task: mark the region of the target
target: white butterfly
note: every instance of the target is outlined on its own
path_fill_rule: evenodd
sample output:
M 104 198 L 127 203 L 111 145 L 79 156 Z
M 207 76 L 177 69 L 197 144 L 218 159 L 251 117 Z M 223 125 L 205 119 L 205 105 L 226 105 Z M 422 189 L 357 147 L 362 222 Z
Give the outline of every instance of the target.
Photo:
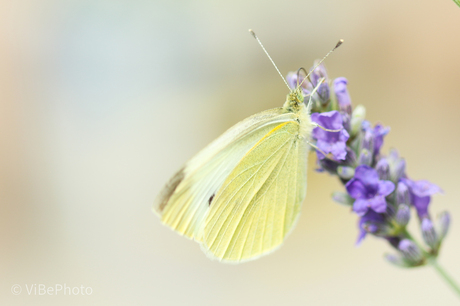
M 293 228 L 299 216 L 301 204 L 306 196 L 306 183 L 308 143 L 312 130 L 316 125 L 310 121 L 310 102 L 307 107 L 304 102 L 304 97 L 300 85 L 289 93 L 283 107 L 260 112 L 238 123 L 202 150 L 184 165 L 168 182 L 155 201 L 154 210 L 161 218 L 162 222 L 181 234 L 200 243 L 207 256 L 226 262 L 241 262 L 257 258 L 276 249 Z M 252 32 L 272 62 L 273 62 L 254 33 Z

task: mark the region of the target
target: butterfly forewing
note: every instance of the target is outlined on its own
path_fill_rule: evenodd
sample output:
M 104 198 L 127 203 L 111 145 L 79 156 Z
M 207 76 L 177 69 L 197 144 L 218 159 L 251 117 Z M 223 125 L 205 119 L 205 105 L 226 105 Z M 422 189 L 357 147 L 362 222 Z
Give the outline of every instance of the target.
M 292 122 L 294 114 L 286 111 L 282 108 L 277 108 L 259 113 L 244 120 L 234 126 L 201 151 L 186 164 L 170 181 L 163 189 L 154 204 L 154 209 L 161 217 L 163 222 L 181 234 L 199 241 L 202 235 L 204 221 L 210 206 L 214 201 L 216 194 L 224 182 L 235 167 L 253 146 L 260 141 L 263 137 L 277 126 L 286 122 Z
M 207 215 L 204 227 L 203 246 L 210 256 L 221 260 L 237 262 L 256 258 L 273 250 L 280 245 L 295 223 L 300 211 L 300 206 L 305 196 L 306 190 L 306 156 L 307 152 L 305 140 L 299 136 L 300 124 L 296 121 L 289 121 L 277 125 L 260 140 L 254 146 L 242 159 L 228 176 L 216 195 Z

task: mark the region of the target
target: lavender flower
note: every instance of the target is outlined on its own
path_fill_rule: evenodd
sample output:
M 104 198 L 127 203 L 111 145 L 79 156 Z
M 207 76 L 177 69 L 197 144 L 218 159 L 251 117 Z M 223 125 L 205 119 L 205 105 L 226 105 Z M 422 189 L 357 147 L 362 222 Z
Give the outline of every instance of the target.
M 329 173 L 338 177 L 345 186 L 346 192 L 334 192 L 332 197 L 336 202 L 351 208 L 359 216 L 357 244 L 361 244 L 367 235 L 378 237 L 387 242 L 397 251 L 396 255 L 385 255 L 389 262 L 404 267 L 413 267 L 428 264 L 438 255 L 441 244 L 447 233 L 451 220 L 450 215 L 445 211 L 438 217 L 435 227 L 428 212 L 432 195 L 442 191 L 439 187 L 425 180 L 415 181 L 407 178 L 405 161 L 393 148 L 387 156 L 381 152 L 385 137 L 391 129 L 380 124 L 373 126 L 366 119 L 366 110 L 361 104 L 352 109 L 351 99 L 347 88 L 348 82 L 345 78 L 338 78 L 332 82 L 327 79 L 327 73 L 321 64 L 301 86 L 305 94 L 311 93 L 321 78 L 326 78 L 325 82 L 320 85 L 312 99 L 312 121 L 319 125 L 312 131 L 312 138 L 316 140 L 317 152 L 317 171 Z M 416 242 L 408 232 L 407 226 L 411 218 L 412 207 L 417 213 L 425 248 Z M 288 74 L 288 83 L 293 87 L 306 76 L 300 72 Z M 340 132 L 328 132 L 321 128 L 335 130 L 340 130 Z M 329 90 L 331 82 L 333 90 Z
M 369 148 L 365 147 L 367 149 L 371 151 L 372 152 L 374 156 L 378 156 L 380 152 L 380 148 L 382 147 L 383 143 L 383 138 L 389 133 L 390 129 L 389 127 L 384 127 L 380 124 L 375 125 L 373 129 L 368 121 L 364 120 L 362 124 L 362 128 L 364 131 L 365 139 L 370 138 L 372 141 L 372 147 Z
M 312 121 L 327 129 L 334 130 L 341 130 L 338 132 L 330 132 L 318 127 L 315 128 L 312 133 L 312 137 L 317 140 L 316 146 L 326 154 L 331 153 L 336 160 L 344 160 L 346 156 L 346 142 L 349 138 L 347 131 L 343 127 L 342 118 L 340 113 L 336 111 L 330 111 L 332 112 L 320 113 L 313 113 L 311 116 Z M 324 159 L 325 155 L 321 151 L 317 151 L 317 155 L 319 159 Z
M 394 184 L 390 181 L 379 180 L 379 178 L 376 170 L 366 165 L 361 165 L 356 168 L 354 178 L 349 181 L 345 186 L 350 196 L 356 200 L 353 206 L 353 211 L 362 217 L 370 209 L 374 210 L 375 212 L 382 213 L 386 211 L 387 205 L 385 198 L 394 191 Z
M 402 180 L 408 187 L 410 191 L 412 204 L 416 208 L 419 218 L 422 219 L 428 216 L 428 207 L 431 199 L 431 195 L 438 193 L 443 191 L 436 185 L 424 180 L 415 181 L 408 179 L 403 178 Z
M 375 234 L 379 232 L 384 232 L 383 226 L 385 225 L 385 218 L 383 214 L 379 214 L 372 210 L 369 210 L 360 218 L 358 228 L 359 226 L 359 233 L 356 245 L 360 245 L 367 234 L 368 233 Z
M 352 109 L 351 104 L 351 100 L 347 87 L 348 82 L 346 78 L 341 77 L 334 80 L 334 91 L 336 96 L 340 111 L 349 114 L 347 115 L 351 115 L 351 111 Z

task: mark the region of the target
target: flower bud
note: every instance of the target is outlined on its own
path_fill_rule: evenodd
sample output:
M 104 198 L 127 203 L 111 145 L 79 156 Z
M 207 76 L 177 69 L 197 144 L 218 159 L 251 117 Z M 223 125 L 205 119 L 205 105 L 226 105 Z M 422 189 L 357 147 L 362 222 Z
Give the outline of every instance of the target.
M 392 254 L 385 254 L 385 259 L 392 264 L 393 264 L 399 267 L 410 267 L 411 265 L 402 257 L 398 255 Z
M 404 159 L 399 157 L 398 153 L 395 149 L 391 149 L 388 158 L 388 160 L 390 168 L 390 179 L 395 182 L 398 182 L 401 178 L 405 176 L 405 172 L 406 164 Z
M 408 187 L 404 182 L 399 182 L 397 186 L 396 198 L 396 202 L 399 206 L 399 204 L 403 204 L 410 205 L 410 195 Z
M 362 149 L 361 153 L 358 160 L 359 165 L 366 165 L 370 166 L 372 162 L 372 156 L 370 152 L 366 149 Z
M 438 241 L 435 229 L 434 228 L 432 221 L 427 217 L 426 217 L 422 219 L 421 225 L 422 237 L 426 244 L 432 248 L 436 248 Z
M 343 128 L 349 133 L 350 133 L 351 127 L 350 115 L 347 113 L 341 112 L 343 124 Z
M 407 261 L 412 263 L 416 263 L 421 261 L 423 257 L 422 253 L 418 246 L 412 241 L 408 239 L 404 239 L 402 240 L 401 240 L 398 246 L 399 251 L 401 252 L 403 256 Z
M 340 204 L 348 206 L 352 206 L 354 201 L 354 199 L 349 196 L 348 193 L 342 192 L 334 192 L 332 195 L 332 199 L 336 202 Z
M 449 213 L 447 211 L 443 211 L 445 212 L 440 213 L 437 218 L 437 223 L 439 231 L 439 239 L 442 240 L 446 236 L 450 226 L 450 222 L 451 218 Z
M 351 136 L 355 136 L 356 135 L 361 131 L 362 123 L 364 120 L 366 115 L 366 111 L 363 105 L 357 105 L 353 111 L 351 121 Z
M 320 103 L 323 105 L 327 105 L 329 103 L 330 99 L 330 90 L 329 85 L 327 82 L 323 82 L 319 87 L 317 91 Z
M 394 218 L 396 214 L 396 211 L 394 207 L 392 206 L 394 205 L 387 205 L 385 214 L 389 217 L 390 217 Z
M 347 146 L 346 149 L 346 155 L 345 159 L 344 164 L 355 167 L 357 166 L 357 159 L 356 154 L 352 149 Z
M 334 175 L 337 173 L 337 169 L 338 165 L 337 162 L 333 161 L 329 159 L 323 158 L 325 159 L 319 159 L 318 157 L 317 162 L 318 166 L 319 164 L 319 168 L 316 170 L 320 172 L 325 171 L 326 171 L 331 174 Z
M 372 132 L 368 130 L 366 130 L 362 139 L 361 146 L 362 149 L 365 149 L 372 153 L 374 146 L 374 141 Z
M 376 124 L 374 128 L 373 129 L 374 143 L 374 147 L 373 154 L 377 156 L 379 155 L 380 149 L 382 146 L 384 141 L 384 137 L 389 133 L 390 129 L 389 127 L 385 127 L 380 124 Z
M 351 116 L 351 99 L 348 92 L 347 87 L 347 79 L 342 77 L 338 77 L 340 78 L 335 79 L 333 83 L 334 85 L 334 90 L 340 110 L 345 113 L 347 113 Z
M 381 158 L 378 162 L 376 166 L 376 169 L 379 176 L 380 180 L 388 180 L 390 179 L 389 170 L 389 165 L 387 160 L 385 159 L 387 158 Z
M 405 173 L 406 163 L 404 159 L 402 158 L 401 157 L 395 165 L 394 169 L 391 170 L 391 179 L 395 180 L 393 181 L 397 181 L 402 177 L 404 177 Z
M 398 249 L 398 246 L 401 240 L 401 237 L 390 236 L 392 237 L 387 237 L 387 239 L 390 244 L 391 245 L 396 249 Z
M 337 172 L 340 177 L 345 180 L 348 180 L 354 177 L 355 172 L 354 168 L 345 166 L 340 166 L 337 168 Z
M 395 217 L 395 221 L 401 226 L 403 226 L 403 227 L 407 225 L 410 219 L 410 207 L 406 204 L 399 204 L 398 207 Z

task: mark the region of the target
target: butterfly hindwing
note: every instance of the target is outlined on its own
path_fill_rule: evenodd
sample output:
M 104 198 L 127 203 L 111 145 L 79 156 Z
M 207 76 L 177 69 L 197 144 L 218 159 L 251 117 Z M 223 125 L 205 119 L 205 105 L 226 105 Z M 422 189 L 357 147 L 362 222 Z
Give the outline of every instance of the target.
M 277 125 L 260 140 L 249 151 L 236 166 L 226 179 L 213 200 L 205 222 L 202 243 L 203 248 L 210 256 L 224 261 L 237 262 L 256 258 L 273 250 L 281 244 L 285 237 L 293 227 L 300 211 L 300 206 L 306 194 L 306 166 L 307 150 L 305 140 L 299 136 L 300 124 L 295 121 L 289 121 Z
M 259 113 L 244 120 L 234 126 L 201 151 L 189 161 L 185 165 L 165 186 L 155 201 L 154 210 L 161 218 L 163 222 L 182 235 L 200 241 L 202 234 L 204 221 L 209 210 L 210 204 L 214 202 L 216 194 L 228 176 L 240 161 L 255 144 L 275 127 L 286 122 L 292 122 L 294 115 L 281 108 L 277 108 Z

